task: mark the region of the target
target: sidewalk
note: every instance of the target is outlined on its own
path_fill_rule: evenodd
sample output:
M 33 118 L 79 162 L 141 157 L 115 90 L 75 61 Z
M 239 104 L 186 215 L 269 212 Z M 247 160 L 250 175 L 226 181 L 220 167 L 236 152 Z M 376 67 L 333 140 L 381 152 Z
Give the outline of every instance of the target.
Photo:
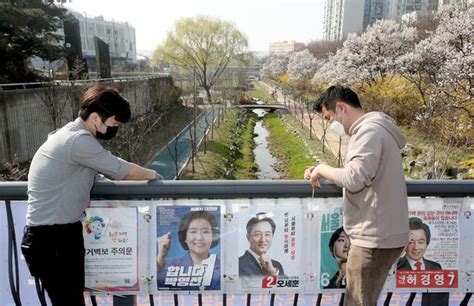
M 347 152 L 347 146 L 349 139 L 348 135 L 341 138 L 331 130 L 327 129 L 326 132 L 324 144 L 337 159 L 339 152 L 339 144 L 341 149 L 340 152 L 341 152 L 342 162 L 344 162 L 344 159 Z M 316 113 L 313 118 L 312 127 L 313 132 L 320 141 L 324 135 L 324 131 L 321 117 Z M 302 109 L 301 105 L 297 102 L 291 100 L 287 97 L 286 102 L 288 106 L 288 110 L 296 117 L 299 119 L 301 118 Z M 262 88 L 266 90 L 269 95 L 275 90 L 273 87 L 262 81 L 258 81 L 258 83 Z M 280 104 L 284 104 L 284 95 L 280 91 L 276 90 L 275 98 L 276 102 Z M 306 110 L 303 119 L 304 124 L 309 130 L 310 124 L 310 119 Z

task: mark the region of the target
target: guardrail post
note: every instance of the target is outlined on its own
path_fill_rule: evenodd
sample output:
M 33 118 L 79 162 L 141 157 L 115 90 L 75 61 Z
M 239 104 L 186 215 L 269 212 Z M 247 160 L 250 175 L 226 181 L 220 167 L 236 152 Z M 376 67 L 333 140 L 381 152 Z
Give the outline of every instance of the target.
M 113 306 L 137 306 L 137 303 L 136 296 L 132 296 L 126 295 L 128 296 L 114 296 L 113 299 Z

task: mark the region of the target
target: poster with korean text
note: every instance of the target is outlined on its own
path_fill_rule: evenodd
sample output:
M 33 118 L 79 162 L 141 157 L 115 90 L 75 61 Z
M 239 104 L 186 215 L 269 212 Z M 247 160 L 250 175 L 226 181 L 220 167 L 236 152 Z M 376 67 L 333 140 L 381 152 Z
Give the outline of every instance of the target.
M 342 226 L 343 214 L 342 199 L 330 199 L 330 203 L 323 203 L 319 212 L 319 235 L 318 248 L 320 260 L 319 273 L 319 289 L 345 289 L 346 285 L 346 266 L 348 254 L 350 247 L 350 241 Z
M 174 206 L 156 206 L 156 218 L 157 222 L 156 237 L 157 250 L 156 254 L 157 290 L 171 290 L 194 291 L 211 290 L 215 291 L 221 289 L 221 261 L 220 238 L 221 225 L 220 218 L 220 206 L 183 206 L 178 205 Z
M 238 253 L 234 260 L 238 261 L 238 274 L 241 289 L 246 291 L 261 290 L 284 291 L 302 288 L 302 254 L 303 250 L 302 241 L 302 206 L 291 203 L 270 201 L 266 205 L 264 200 L 254 201 L 255 204 L 240 204 L 235 218 L 238 223 Z
M 138 256 L 138 213 L 136 207 L 91 207 L 86 210 L 86 216 L 83 222 L 83 228 L 85 247 L 85 266 L 86 288 L 92 291 L 139 291 Z
M 460 238 L 459 227 L 459 215 L 462 199 L 426 199 L 418 200 L 414 199 L 409 201 L 409 240 L 404 253 L 397 262 L 396 283 L 396 288 L 413 290 L 420 289 L 441 289 L 445 292 L 459 287 L 459 266 L 458 262 Z M 437 296 L 436 299 L 448 299 L 448 295 L 444 296 Z

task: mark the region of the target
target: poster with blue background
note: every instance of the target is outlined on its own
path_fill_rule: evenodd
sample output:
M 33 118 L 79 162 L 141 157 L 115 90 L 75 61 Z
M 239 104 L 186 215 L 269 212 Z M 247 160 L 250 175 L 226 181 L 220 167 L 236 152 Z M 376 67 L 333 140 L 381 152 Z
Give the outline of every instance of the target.
M 220 206 L 158 206 L 156 210 L 157 230 L 156 235 L 157 251 L 156 255 L 157 285 L 158 290 L 194 291 L 211 290 L 221 290 L 221 252 L 220 248 L 221 214 Z
M 320 253 L 320 276 L 319 289 L 344 289 L 346 284 L 345 275 L 345 267 L 350 246 L 349 239 L 343 230 L 342 225 L 342 203 L 335 203 L 335 204 L 328 206 L 323 210 L 321 211 L 319 223 L 320 227 L 319 231 L 320 235 L 319 247 Z

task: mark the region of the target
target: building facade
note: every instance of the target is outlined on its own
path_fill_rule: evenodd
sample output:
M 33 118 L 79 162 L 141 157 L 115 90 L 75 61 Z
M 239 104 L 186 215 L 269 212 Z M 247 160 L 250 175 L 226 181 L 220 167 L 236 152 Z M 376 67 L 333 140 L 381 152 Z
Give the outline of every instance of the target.
M 326 0 L 324 10 L 323 39 L 327 41 L 336 41 L 345 38 L 350 33 L 358 33 L 363 31 L 363 27 L 365 4 L 365 0 Z
M 270 53 L 288 53 L 300 50 L 304 48 L 306 44 L 293 41 L 284 41 L 282 42 L 276 42 L 270 43 L 270 47 L 269 49 Z
M 432 18 L 441 6 L 451 4 L 464 4 L 472 7 L 474 0 L 326 0 L 324 10 L 323 39 L 327 41 L 335 41 L 345 38 L 349 33 L 362 32 L 369 25 L 380 19 L 389 19 L 399 21 L 415 21 L 421 18 Z
M 137 55 L 135 29 L 127 22 L 106 21 L 102 16 L 90 18 L 77 12 L 71 12 L 74 16 L 79 21 L 81 41 L 82 51 L 83 57 L 88 60 L 88 62 L 95 60 L 96 54 L 94 39 L 95 35 L 108 44 L 109 47 L 110 57 L 112 61 L 136 61 Z

